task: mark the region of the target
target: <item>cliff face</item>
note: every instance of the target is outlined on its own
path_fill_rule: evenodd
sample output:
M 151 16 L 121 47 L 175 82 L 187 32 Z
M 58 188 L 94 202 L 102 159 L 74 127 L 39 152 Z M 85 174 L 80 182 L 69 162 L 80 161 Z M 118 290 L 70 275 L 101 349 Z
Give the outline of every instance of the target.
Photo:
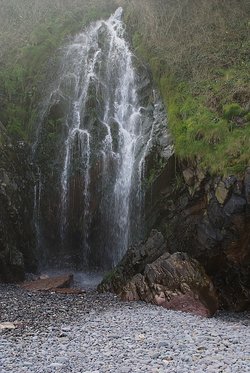
M 217 291 L 221 307 L 238 311 L 249 308 L 250 289 L 249 192 L 249 96 L 249 82 L 245 79 L 249 62 L 246 58 L 246 47 L 249 42 L 246 16 L 249 12 L 249 4 L 245 1 L 212 2 L 202 1 L 198 5 L 192 0 L 185 2 L 163 1 L 155 2 L 148 0 L 143 3 L 143 17 L 141 2 L 131 0 L 127 5 L 126 12 L 128 26 L 136 53 L 150 65 L 156 84 L 159 88 L 166 104 L 171 132 L 174 140 L 176 160 L 172 159 L 159 173 L 151 171 L 158 168 L 156 159 L 152 156 L 147 163 L 147 171 L 150 182 L 146 196 L 147 208 L 146 217 L 148 232 L 152 226 L 161 231 L 165 238 L 165 253 L 186 253 L 201 264 L 211 279 Z M 135 248 L 131 248 L 113 274 L 103 282 L 99 289 L 110 289 L 123 294 L 133 289 L 132 294 L 141 299 L 152 299 L 155 288 L 159 287 L 157 297 L 160 296 L 161 278 L 158 284 L 147 280 L 148 255 L 137 258 L 134 265 L 140 277 L 133 278 L 135 270 L 129 271 L 124 269 L 127 265 Z M 161 257 L 162 253 L 155 246 L 153 267 L 159 269 L 159 265 L 155 261 L 155 256 Z M 119 289 L 115 285 L 118 281 Z
M 155 295 L 155 299 L 160 296 L 162 279 L 160 279 L 157 285 L 147 280 L 148 265 L 152 263 L 158 268 L 156 259 L 161 257 L 165 253 L 186 253 L 188 257 L 198 261 L 212 281 L 217 293 L 219 301 L 219 307 L 236 311 L 241 311 L 250 308 L 250 221 L 249 210 L 250 168 L 247 169 L 244 178 L 240 179 L 233 176 L 224 179 L 220 177 L 213 178 L 207 174 L 205 174 L 194 164 L 179 165 L 179 172 L 177 178 L 171 178 L 169 171 L 165 168 L 148 189 L 148 208 L 147 213 L 148 221 L 156 228 L 161 231 L 165 239 L 165 243 L 161 242 L 160 248 L 156 240 L 148 253 L 148 241 L 139 248 L 131 248 L 115 271 L 106 278 L 100 287 L 100 290 L 111 290 L 121 294 L 131 294 L 131 285 L 138 299 L 152 299 L 152 290 Z M 133 280 L 135 274 L 146 275 L 147 286 L 145 291 L 145 282 L 137 279 Z M 176 285 L 182 295 L 186 294 L 181 289 L 186 270 L 184 267 L 182 279 Z M 143 253 L 142 255 L 132 254 L 136 252 Z M 178 268 L 182 271 L 177 264 L 174 270 Z M 158 292 L 154 292 L 159 287 Z
M 240 179 L 233 176 L 223 179 L 219 177 L 212 178 L 204 174 L 194 166 L 183 170 L 185 185 L 182 192 L 176 196 L 170 209 L 163 201 L 163 206 L 166 206 L 166 212 L 161 224 L 167 229 L 167 242 L 172 252 L 179 251 L 186 252 L 201 263 L 204 267 L 207 273 L 211 277 L 219 295 L 221 307 L 237 310 L 241 310 L 249 307 L 250 293 L 250 281 L 249 277 L 250 269 L 250 240 L 249 191 L 249 167 L 246 171 L 244 178 Z
M 0 281 L 6 281 L 10 282 L 23 280 L 25 271 L 31 272 L 36 270 L 35 247 L 32 219 L 33 203 L 33 178 L 31 165 L 29 161 L 30 154 L 30 150 L 28 146 L 21 142 L 14 145 L 10 143 L 1 146 L 0 165 Z
M 187 268 L 195 268 L 206 281 L 210 277 L 219 297 L 220 307 L 238 310 L 249 309 L 250 285 L 250 182 L 249 155 L 249 86 L 246 72 L 248 64 L 247 58 L 246 17 L 249 6 L 245 0 L 228 2 L 227 6 L 216 0 L 210 3 L 202 1 L 197 14 L 195 1 L 190 0 L 184 4 L 171 1 L 166 6 L 164 1 L 155 2 L 150 1 L 140 2 L 131 0 L 127 5 L 126 16 L 131 38 L 140 62 L 134 61 L 138 68 L 143 65 L 142 60 L 149 63 L 156 83 L 166 104 L 177 156 L 171 157 L 167 163 L 162 161 L 161 149 L 164 145 L 164 137 L 159 134 L 154 139 L 153 151 L 145 158 L 145 201 L 146 239 L 153 227 L 162 232 L 164 242 L 159 246 L 154 240 L 147 255 L 148 244 L 137 245 L 130 249 L 115 270 L 104 282 L 102 288 L 124 293 L 127 285 L 142 284 L 147 277 L 147 290 L 151 292 L 147 299 L 152 299 L 151 287 L 157 288 L 157 282 L 151 283 L 146 266 L 159 261 L 150 267 L 159 270 L 169 265 L 170 256 L 174 255 L 171 265 L 179 265 L 183 258 L 192 264 Z M 35 197 L 34 190 L 35 184 L 29 147 L 22 141 L 16 141 L 14 146 L 6 137 L 5 128 L 0 124 L 1 155 L 0 160 L 0 281 L 18 281 L 24 279 L 24 271 L 36 271 L 36 255 L 33 220 Z M 30 85 L 30 75 L 38 82 L 42 76 L 31 73 L 37 70 L 37 59 L 42 65 L 68 32 L 62 23 L 62 30 L 55 43 L 50 42 L 51 35 L 43 34 L 49 44 L 43 53 L 40 49 L 44 44 L 42 32 L 33 41 L 32 47 L 28 49 L 20 66 L 13 66 L 8 75 L 7 70 L 0 76 L 3 82 L 0 97 L 1 114 L 6 121 L 8 135 L 19 140 L 27 131 L 23 124 L 33 115 L 23 99 L 34 95 L 26 86 L 26 71 Z M 62 151 L 64 142 L 59 131 L 62 117 L 67 116 L 65 103 L 56 101 L 48 110 L 41 135 L 43 139 L 38 162 L 47 180 L 40 212 L 44 221 L 44 236 L 50 243 L 50 252 L 58 263 L 58 253 L 60 226 L 55 221 L 59 203 L 58 185 L 61 181 L 59 169 L 62 165 Z M 98 230 L 102 224 L 104 233 L 107 225 L 100 214 L 100 201 L 103 190 L 101 182 L 100 164 L 93 161 L 90 206 L 93 222 L 90 231 L 91 239 L 96 242 L 96 261 L 103 260 L 102 240 Z M 67 254 L 75 250 L 76 244 L 83 241 L 81 236 L 83 208 L 78 202 L 82 180 L 76 163 L 76 171 L 72 178 L 72 200 L 69 217 L 75 241 L 71 239 L 67 247 Z M 149 77 L 141 74 L 140 88 L 141 104 L 150 119 L 145 128 L 148 132 L 153 116 L 153 95 L 148 87 Z M 91 114 L 88 119 L 95 130 L 92 137 L 101 139 L 105 135 L 94 125 L 100 115 L 101 98 L 94 91 L 87 104 Z M 232 20 L 226 16 L 232 6 L 236 10 Z M 81 21 L 76 21 L 78 27 L 70 27 L 69 33 L 79 29 Z M 145 16 L 141 17 L 141 3 L 145 5 Z M 205 27 L 202 33 L 197 32 L 201 24 Z M 134 283 L 130 282 L 135 275 L 139 276 Z M 216 17 L 207 17 L 211 10 Z M 32 65 L 32 69 L 26 66 L 27 60 Z M 239 176 L 210 176 L 215 175 L 243 175 Z M 134 231 L 138 230 L 137 225 L 132 223 Z M 195 33 L 196 47 L 192 44 Z M 90 15 L 85 20 L 85 24 L 91 19 Z M 111 247 L 107 241 L 107 251 Z M 43 57 L 38 58 L 40 51 Z

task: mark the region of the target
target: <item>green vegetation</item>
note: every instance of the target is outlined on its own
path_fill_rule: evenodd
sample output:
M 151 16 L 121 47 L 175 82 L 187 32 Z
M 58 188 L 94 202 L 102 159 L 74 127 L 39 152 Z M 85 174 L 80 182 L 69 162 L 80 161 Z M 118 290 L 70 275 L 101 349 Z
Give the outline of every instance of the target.
M 125 6 L 126 20 L 136 53 L 141 56 L 150 64 L 154 79 L 160 90 L 168 110 L 169 124 L 175 142 L 176 154 L 182 159 L 195 160 L 204 168 L 215 174 L 241 174 L 250 161 L 250 105 L 249 70 L 250 66 L 248 52 L 250 48 L 249 28 L 250 3 L 246 0 L 184 0 L 97 0 L 2 0 L 0 19 L 0 62 L 2 67 L 0 73 L 0 121 L 6 126 L 8 135 L 13 139 L 29 139 L 37 111 L 37 103 L 41 100 L 42 90 L 48 80 L 48 70 L 52 75 L 56 68 L 56 51 L 65 41 L 69 37 L 97 18 L 108 17 L 117 5 Z
M 181 159 L 196 160 L 202 168 L 208 170 L 213 174 L 242 174 L 250 161 L 250 93 L 248 72 L 250 67 L 247 51 L 250 47 L 249 38 L 249 19 L 250 9 L 249 2 L 245 0 L 238 1 L 234 0 L 225 1 L 213 0 L 209 2 L 203 0 L 198 3 L 194 0 L 180 1 L 147 0 L 143 2 L 131 0 L 126 9 L 126 21 L 133 36 L 132 41 L 136 52 L 140 55 L 150 64 L 154 79 L 160 90 L 168 110 L 169 124 L 175 143 L 176 153 Z
M 94 20 L 104 17 L 108 17 L 115 8 L 114 0 L 71 0 L 58 1 L 46 0 L 26 0 L 21 2 L 16 0 L 3 0 L 1 4 L 0 29 L 0 60 L 2 67 L 0 73 L 0 120 L 6 127 L 8 135 L 14 140 L 23 139 L 28 140 L 32 132 L 32 128 L 36 117 L 38 103 L 41 99 L 43 89 L 46 84 L 48 71 L 52 74 L 56 64 L 56 50 L 70 37 Z

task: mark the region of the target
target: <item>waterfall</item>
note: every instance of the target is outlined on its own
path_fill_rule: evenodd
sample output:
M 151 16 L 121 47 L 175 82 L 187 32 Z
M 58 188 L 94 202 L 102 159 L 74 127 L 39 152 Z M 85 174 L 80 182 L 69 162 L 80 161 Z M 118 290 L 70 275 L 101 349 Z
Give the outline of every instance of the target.
M 85 31 L 77 35 L 63 50 L 58 77 L 52 84 L 46 100 L 46 106 L 39 126 L 39 133 L 35 143 L 37 163 L 44 174 L 45 185 L 39 185 L 39 202 L 44 219 L 43 228 L 39 228 L 39 235 L 43 230 L 47 246 L 43 250 L 54 251 L 55 256 L 59 254 L 74 257 L 69 253 L 75 249 L 76 263 L 83 268 L 96 267 L 112 267 L 121 259 L 129 245 L 136 239 L 141 238 L 143 230 L 142 198 L 145 158 L 154 144 L 153 136 L 156 130 L 166 132 L 166 124 L 155 120 L 153 111 L 148 107 L 144 107 L 139 92 L 139 77 L 134 67 L 134 57 L 126 40 L 125 29 L 122 19 L 122 7 L 118 9 L 107 21 L 102 20 L 91 24 Z M 167 134 L 168 140 L 164 147 L 168 149 L 168 156 L 171 155 L 171 142 Z M 51 146 L 51 138 L 55 139 L 55 144 Z M 51 160 L 48 153 L 53 155 Z M 55 246 L 52 250 L 48 246 Z

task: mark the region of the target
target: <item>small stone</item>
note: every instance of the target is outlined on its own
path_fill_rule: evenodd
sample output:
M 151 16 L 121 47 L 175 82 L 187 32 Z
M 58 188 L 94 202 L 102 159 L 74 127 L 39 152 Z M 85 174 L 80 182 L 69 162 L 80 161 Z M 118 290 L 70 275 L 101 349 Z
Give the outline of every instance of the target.
M 169 346 L 169 342 L 165 341 L 160 341 L 158 344 L 158 346 L 159 348 Z
M 229 190 L 226 187 L 224 183 L 224 182 L 221 181 L 217 187 L 215 193 L 215 195 L 217 199 L 220 204 L 224 204 L 229 194 Z
M 48 366 L 50 368 L 62 368 L 63 366 L 63 364 L 59 363 L 53 363 Z
M 70 332 L 71 331 L 71 327 L 67 326 L 63 326 L 61 329 L 62 332 Z
M 8 322 L 3 322 L 5 323 L 0 323 L 0 330 L 9 329 L 15 329 L 16 327 L 14 323 Z
M 158 359 L 159 358 L 161 354 L 157 352 L 155 354 L 154 352 L 151 356 L 152 359 Z

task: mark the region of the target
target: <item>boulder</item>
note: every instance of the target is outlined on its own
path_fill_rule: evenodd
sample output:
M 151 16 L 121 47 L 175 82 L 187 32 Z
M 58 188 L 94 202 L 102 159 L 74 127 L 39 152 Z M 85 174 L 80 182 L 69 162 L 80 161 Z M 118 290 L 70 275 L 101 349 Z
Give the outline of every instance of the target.
M 198 261 L 191 259 L 186 253 L 175 253 L 171 255 L 166 253 L 153 263 L 146 266 L 143 274 L 138 274 L 131 279 L 124 287 L 121 292 L 121 298 L 128 301 L 135 300 L 140 300 L 161 306 L 165 308 L 180 311 L 189 312 L 200 316 L 211 317 L 218 309 L 218 298 L 211 280 L 207 275 L 205 271 Z
M 62 289 L 69 288 L 73 281 L 73 275 L 69 274 L 71 275 L 64 275 L 55 277 L 40 279 L 33 281 L 24 283 L 22 286 L 25 289 L 29 291 L 56 291 L 56 289 Z
M 153 262 L 163 254 L 166 250 L 166 244 L 164 238 L 162 234 L 156 230 L 152 230 L 150 235 L 148 239 L 144 242 L 142 242 L 129 248 L 122 260 L 114 270 L 107 274 L 103 281 L 98 287 L 98 291 L 104 291 L 119 292 L 122 287 L 134 276 L 144 270 L 146 265 Z

